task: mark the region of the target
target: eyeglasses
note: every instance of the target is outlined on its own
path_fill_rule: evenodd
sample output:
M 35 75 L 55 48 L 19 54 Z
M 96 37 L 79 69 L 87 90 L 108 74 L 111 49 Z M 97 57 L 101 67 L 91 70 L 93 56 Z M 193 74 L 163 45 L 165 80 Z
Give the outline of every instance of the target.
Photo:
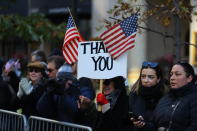
M 53 69 L 48 68 L 47 71 L 48 72 L 53 72 L 55 70 Z
M 154 68 L 158 66 L 158 63 L 156 62 L 150 62 L 146 61 L 142 63 L 142 67 L 149 67 Z
M 37 68 L 28 68 L 28 72 L 35 72 L 36 73 L 41 72 L 41 69 Z

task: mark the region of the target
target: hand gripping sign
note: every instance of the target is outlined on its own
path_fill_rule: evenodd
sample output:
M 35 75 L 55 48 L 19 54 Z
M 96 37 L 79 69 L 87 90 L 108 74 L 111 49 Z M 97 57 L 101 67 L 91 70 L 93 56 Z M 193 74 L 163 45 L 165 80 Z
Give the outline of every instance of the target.
M 107 51 L 107 50 L 104 46 L 103 42 L 101 41 L 88 41 L 86 42 L 80 42 L 78 46 L 79 46 L 78 49 L 78 78 L 82 77 L 86 77 L 94 79 L 108 79 L 117 76 L 122 76 L 126 78 L 127 74 L 127 55 L 126 53 L 115 60 L 113 60 Z

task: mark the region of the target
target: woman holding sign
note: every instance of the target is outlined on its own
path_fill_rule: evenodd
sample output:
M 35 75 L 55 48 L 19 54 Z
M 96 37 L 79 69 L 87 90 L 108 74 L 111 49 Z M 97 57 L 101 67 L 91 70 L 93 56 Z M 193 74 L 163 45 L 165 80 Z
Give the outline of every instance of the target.
M 96 98 L 97 102 L 97 104 L 101 106 L 101 112 L 98 112 L 97 118 L 96 127 L 95 131 L 127 131 L 128 129 L 128 125 L 129 125 L 126 120 L 127 120 L 128 104 L 128 97 L 126 94 L 125 84 L 125 80 L 123 77 L 119 76 L 113 78 L 104 80 L 103 85 L 102 93 L 99 93 Z
M 154 131 L 154 127 L 151 123 L 153 114 L 153 110 L 154 110 L 158 102 L 163 95 L 164 93 L 164 87 L 162 73 L 158 63 L 154 62 L 143 62 L 142 67 L 140 72 L 140 76 L 138 80 L 134 85 L 131 90 L 131 92 L 129 96 L 129 108 L 130 118 L 132 122 L 133 127 L 133 131 Z

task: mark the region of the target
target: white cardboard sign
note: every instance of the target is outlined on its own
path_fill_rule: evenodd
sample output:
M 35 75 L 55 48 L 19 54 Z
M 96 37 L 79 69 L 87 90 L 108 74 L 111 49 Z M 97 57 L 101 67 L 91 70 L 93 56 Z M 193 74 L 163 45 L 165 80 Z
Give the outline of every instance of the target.
M 78 49 L 78 78 L 82 77 L 86 77 L 94 79 L 107 79 L 112 78 L 116 76 L 122 76 L 126 78 L 127 74 L 127 54 L 125 54 L 121 56 L 115 60 L 113 60 L 107 51 L 102 41 L 89 41 L 85 42 L 80 42 L 78 46 L 79 46 Z

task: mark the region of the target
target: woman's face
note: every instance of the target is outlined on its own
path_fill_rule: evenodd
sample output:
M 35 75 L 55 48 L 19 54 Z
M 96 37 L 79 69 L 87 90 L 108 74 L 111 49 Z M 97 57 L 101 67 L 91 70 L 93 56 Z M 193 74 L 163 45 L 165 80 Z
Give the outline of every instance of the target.
M 29 69 L 28 73 L 30 80 L 34 83 L 38 82 L 42 77 L 43 77 L 40 69 L 36 68 L 33 68 Z
M 179 88 L 187 84 L 192 81 L 192 76 L 187 77 L 186 72 L 185 72 L 183 67 L 180 65 L 174 65 L 171 70 L 170 75 L 170 84 L 171 88 Z
M 115 83 L 111 82 L 107 85 L 103 84 L 103 93 L 105 96 L 110 94 L 115 90 L 114 85 L 114 84 Z
M 154 69 L 150 68 L 144 68 L 146 69 L 142 69 L 141 76 L 141 80 L 142 86 L 147 87 L 151 87 L 156 85 L 160 80 L 161 79 L 157 77 L 156 72 Z

